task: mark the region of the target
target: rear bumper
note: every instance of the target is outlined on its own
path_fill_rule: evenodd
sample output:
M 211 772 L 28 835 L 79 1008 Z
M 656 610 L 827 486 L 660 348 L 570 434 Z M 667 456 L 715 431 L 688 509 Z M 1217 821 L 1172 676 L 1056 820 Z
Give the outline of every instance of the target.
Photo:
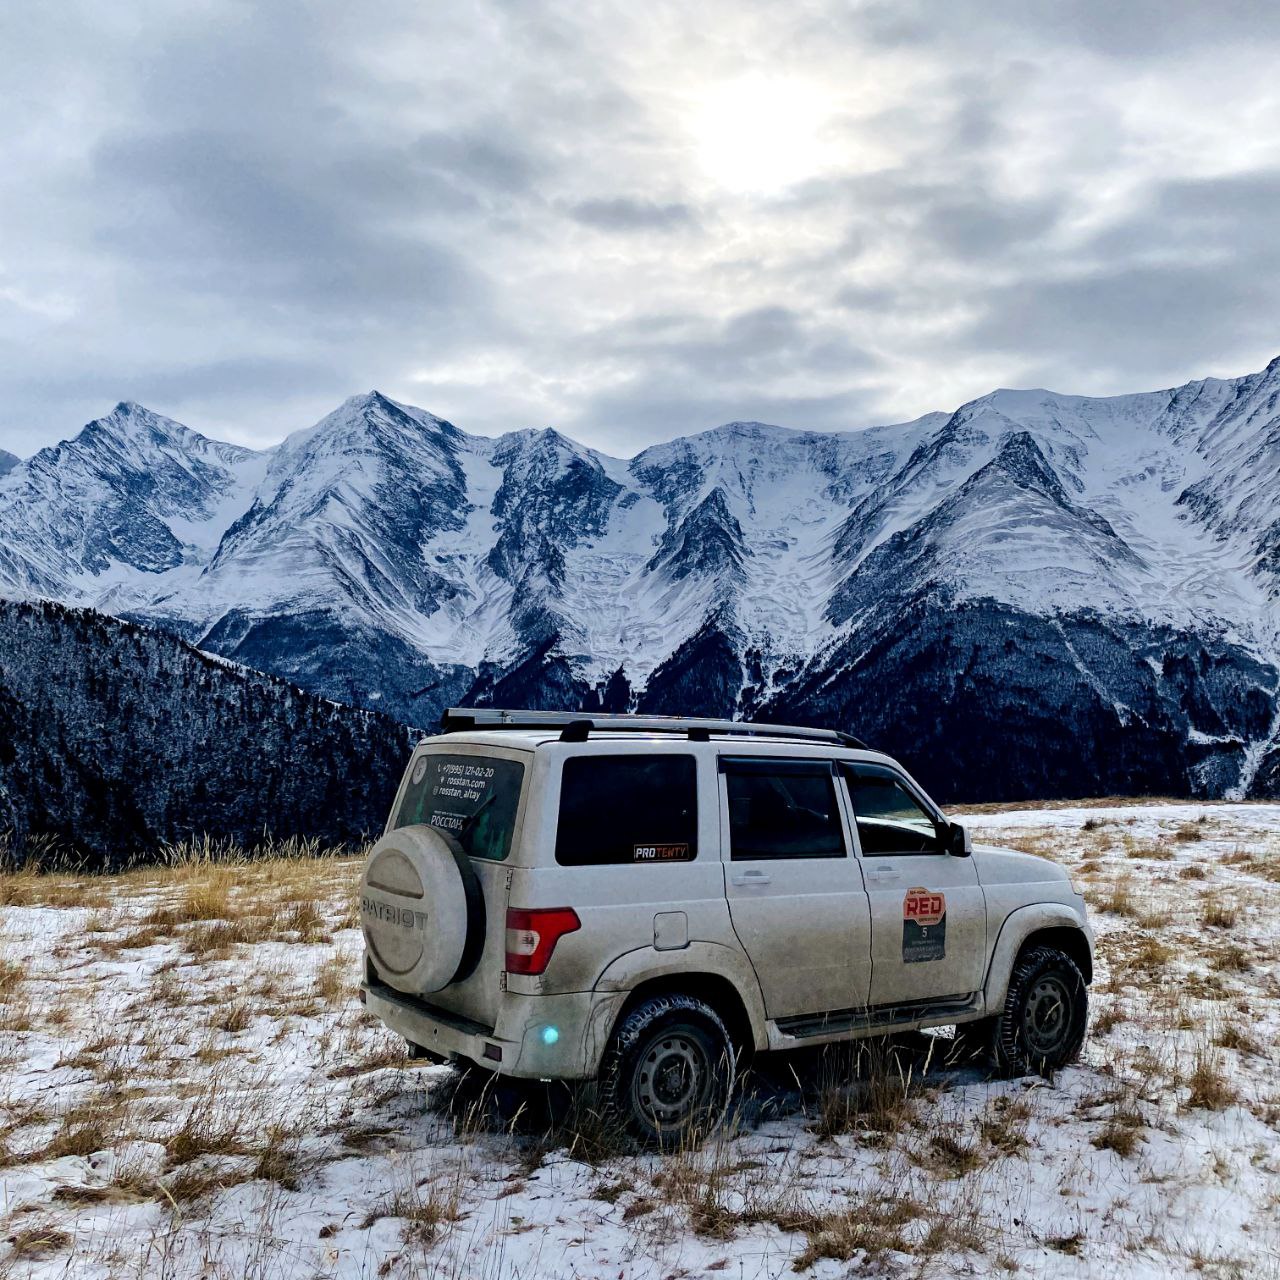
M 366 1008 L 390 1029 L 421 1048 L 447 1058 L 468 1060 L 503 1075 L 519 1078 L 585 1079 L 595 1076 L 609 1033 L 626 994 L 587 992 L 556 995 L 504 995 L 496 1027 L 490 1028 L 378 983 L 365 982 L 361 988 Z

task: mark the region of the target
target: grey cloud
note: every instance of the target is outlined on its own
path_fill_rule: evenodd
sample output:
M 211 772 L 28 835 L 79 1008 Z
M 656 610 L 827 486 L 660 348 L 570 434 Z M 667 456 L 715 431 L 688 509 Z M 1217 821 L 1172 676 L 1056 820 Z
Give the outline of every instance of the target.
M 662 203 L 625 197 L 615 197 L 586 200 L 574 206 L 569 213 L 578 222 L 604 230 L 615 231 L 663 231 L 689 226 L 695 221 L 690 207 L 683 203 Z
M 1274 243 L 1280 199 L 1280 168 L 1247 174 L 1165 182 L 1155 191 L 1148 220 L 1156 234 L 1173 230 L 1185 235 L 1208 239 L 1220 247 L 1269 249 Z
M 912 173 L 883 174 L 809 191 L 807 199 L 845 207 L 851 219 L 848 232 L 833 256 L 847 262 L 859 257 L 874 240 L 875 222 L 888 219 L 899 228 L 908 229 L 918 250 L 927 247 L 957 258 L 990 258 L 1014 249 L 1034 248 L 1060 221 L 1066 208 L 1062 199 L 1003 197 L 989 188 L 989 175 L 977 164 L 964 182 L 925 181 Z M 799 194 L 798 203 L 806 202 L 806 193 Z
M 1029 379 L 1096 394 L 1252 367 L 1272 352 L 1280 263 L 1273 245 L 1280 172 L 1262 167 L 1280 127 L 1266 75 L 1280 47 L 1269 7 L 1237 0 L 1211 6 L 1059 0 L 964 5 L 918 0 L 851 6 L 818 0 L 785 10 L 758 0 L 580 6 L 280 0 L 267 6 L 68 3 L 0 11 L 0 46 L 13 53 L 0 92 L 5 190 L 0 205 L 0 446 L 26 455 L 130 397 L 208 429 L 264 443 L 319 416 L 345 395 L 375 384 L 474 429 L 549 423 L 614 453 L 739 416 L 830 428 L 905 417 Z M 721 188 L 699 161 L 698 95 L 724 81 L 759 72 L 811 82 L 835 104 L 823 138 L 838 159 L 794 187 L 746 193 Z M 1255 86 L 1254 99 L 1215 106 L 1216 84 Z
M 848 23 L 887 45 L 919 46 L 953 42 L 984 43 L 989 46 L 1074 44 L 1110 56 L 1144 60 L 1196 44 L 1226 44 L 1250 41 L 1274 23 L 1274 7 L 1266 0 L 1220 0 L 1214 4 L 1170 3 L 1165 0 L 1069 0 L 987 0 L 978 4 L 957 4 L 942 0 L 882 0 L 858 12 Z
M 1058 390 L 1076 390 L 1078 385 L 1061 385 L 1064 368 L 1077 379 L 1127 378 L 1133 391 L 1188 380 L 1180 370 L 1194 369 L 1201 376 L 1236 350 L 1268 339 L 1256 331 L 1248 317 L 1264 311 L 1280 314 L 1280 254 L 1271 254 L 1256 277 L 1224 273 L 1211 266 L 1193 264 L 1129 268 L 1038 284 L 1035 289 L 1013 287 L 992 291 L 986 298 L 986 314 L 964 335 L 965 346 L 1017 352 L 1046 371 L 1057 368 L 1051 379 Z M 1269 346 L 1278 346 L 1273 329 Z
M 746 394 L 769 395 L 760 382 L 802 368 L 815 375 L 841 371 L 851 376 L 872 367 L 871 358 L 838 327 L 814 320 L 793 309 L 780 306 L 767 306 L 738 313 L 721 322 L 705 326 L 703 331 L 659 332 L 646 339 L 637 335 L 628 343 L 616 344 L 606 337 L 606 351 L 626 350 L 642 358 L 644 364 L 664 365 L 685 381 L 690 374 L 719 385 L 712 400 L 727 398 L 734 400 Z M 786 397 L 788 403 L 804 402 L 806 398 Z
M 1258 325 L 1258 317 L 1280 315 L 1280 248 L 1275 239 L 1275 211 L 1280 201 L 1280 170 L 1210 179 L 1176 180 L 1158 185 L 1128 218 L 1089 239 L 1070 262 L 1059 263 L 1060 278 L 1037 281 L 1034 287 L 996 289 L 985 299 L 987 314 L 966 337 L 966 342 L 989 343 L 1035 353 L 1042 362 L 1054 352 L 1078 368 L 1103 367 L 1122 377 L 1126 369 L 1161 371 L 1172 381 L 1182 380 L 1177 369 L 1229 361 L 1233 350 L 1251 349 L 1258 355 L 1280 346 L 1280 333 L 1274 323 Z
M 322 173 L 292 170 L 278 158 L 258 153 L 252 138 L 203 132 L 114 140 L 102 146 L 95 159 L 99 188 L 114 197 L 100 236 L 109 246 L 137 258 L 149 271 L 159 268 L 166 280 L 183 279 L 208 293 L 265 298 L 287 307 L 325 305 L 370 312 L 430 307 L 451 310 L 485 305 L 484 278 L 453 250 L 397 231 L 384 206 L 365 200 L 363 193 L 328 189 Z
M 1050 200 L 1002 202 L 988 194 L 984 199 L 981 192 L 958 199 L 942 193 L 929 205 L 921 221 L 921 229 L 944 249 L 958 255 L 984 258 L 1007 253 L 1011 248 L 1035 243 L 1054 227 L 1061 215 L 1061 208 Z

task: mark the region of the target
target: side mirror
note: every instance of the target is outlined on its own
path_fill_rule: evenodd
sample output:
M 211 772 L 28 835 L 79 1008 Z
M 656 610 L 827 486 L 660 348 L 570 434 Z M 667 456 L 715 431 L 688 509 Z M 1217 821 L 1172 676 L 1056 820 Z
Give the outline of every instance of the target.
M 944 838 L 946 850 L 951 856 L 960 857 L 967 857 L 971 855 L 972 849 L 971 838 L 965 827 L 952 821 L 948 827 Z

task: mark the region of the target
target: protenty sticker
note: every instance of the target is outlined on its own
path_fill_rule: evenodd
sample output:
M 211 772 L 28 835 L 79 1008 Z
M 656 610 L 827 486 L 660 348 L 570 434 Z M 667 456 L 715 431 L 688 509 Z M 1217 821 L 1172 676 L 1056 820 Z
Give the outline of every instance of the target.
M 904 964 L 942 960 L 945 956 L 946 903 L 944 894 L 921 887 L 912 887 L 906 893 L 903 904 L 902 956 Z
M 689 843 L 665 843 L 663 844 L 635 844 L 633 851 L 633 859 L 637 862 L 655 862 L 688 861 L 691 857 Z

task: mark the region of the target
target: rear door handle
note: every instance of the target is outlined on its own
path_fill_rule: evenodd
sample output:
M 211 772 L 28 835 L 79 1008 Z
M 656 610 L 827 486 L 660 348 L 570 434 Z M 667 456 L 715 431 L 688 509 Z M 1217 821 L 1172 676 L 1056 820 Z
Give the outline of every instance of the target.
M 753 870 L 731 876 L 731 883 L 736 886 L 750 886 L 763 885 L 771 883 L 771 877 L 767 872 Z

